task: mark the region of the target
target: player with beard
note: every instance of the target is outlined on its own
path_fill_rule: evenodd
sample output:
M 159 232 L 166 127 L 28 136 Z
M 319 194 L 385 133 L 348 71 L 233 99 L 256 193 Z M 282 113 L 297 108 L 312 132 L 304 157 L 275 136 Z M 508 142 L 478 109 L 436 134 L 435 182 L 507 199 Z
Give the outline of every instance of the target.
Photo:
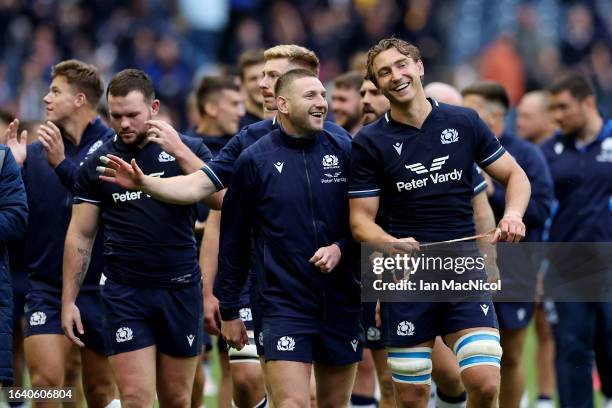
M 549 235 L 550 242 L 611 242 L 612 236 L 612 120 L 603 118 L 598 111 L 597 102 L 592 85 L 582 75 L 570 74 L 556 81 L 549 89 L 551 93 L 551 113 L 559 128 L 553 137 L 543 144 L 542 148 L 552 175 L 558 206 L 552 220 Z M 559 321 L 553 327 L 556 345 L 556 364 L 558 388 L 561 406 L 593 407 L 592 365 L 596 361 L 601 381 L 601 390 L 604 397 L 601 405 L 608 408 L 612 403 L 612 302 L 561 302 L 554 302 Z M 557 283 L 576 278 L 567 268 L 562 255 L 550 259 L 551 264 L 546 279 Z M 570 253 L 571 258 L 587 263 L 592 254 Z
M 97 115 L 96 108 L 103 93 L 103 83 L 95 67 L 76 60 L 68 60 L 57 64 L 52 68 L 50 89 L 43 99 L 46 106 L 46 121 L 37 131 L 38 141 L 27 145 L 27 131 L 23 131 L 18 142 L 17 138 L 18 120 L 13 121 L 7 130 L 7 141 L 19 165 L 23 165 L 22 173 L 28 197 L 29 211 L 29 222 L 25 240 L 25 258 L 30 290 L 26 297 L 26 320 L 24 348 L 32 385 L 36 387 L 66 387 L 65 379 L 68 367 L 67 358 L 73 345 L 64 334 L 61 323 L 62 273 L 61 261 L 64 248 L 64 240 L 71 213 L 70 205 L 81 164 L 105 142 L 112 137 L 112 130 L 105 126 Z M 82 311 L 83 333 L 81 344 L 82 377 L 85 396 L 89 406 L 104 407 L 113 401 L 116 392 L 102 339 L 100 285 L 102 268 L 102 236 L 94 244 L 87 278 L 83 283 L 83 290 L 76 301 Z M 44 406 L 59 406 L 59 403 L 48 403 Z M 34 402 L 34 406 L 42 406 L 41 402 Z
M 362 119 L 364 126 L 373 122 L 379 118 L 390 109 L 390 105 L 389 101 L 375 85 L 367 78 L 363 80 L 360 90 Z
M 195 206 L 180 206 L 160 202 L 141 192 L 129 191 L 99 180 L 96 168 L 98 159 L 84 162 L 76 187 L 72 216 L 66 239 L 64 255 L 64 284 L 62 302 L 62 325 L 68 337 L 78 345 L 83 334 L 79 307 L 75 303 L 89 263 L 93 238 L 99 226 L 104 225 L 106 238 L 104 243 L 107 279 L 102 292 L 104 341 L 111 366 L 119 388 L 122 406 L 152 406 L 157 392 L 160 406 L 189 407 L 192 387 L 202 339 L 202 304 L 201 275 L 198 265 L 193 229 L 195 218 Z M 129 159 L 138 158 L 146 172 L 157 177 L 169 177 L 194 171 L 212 156 L 201 140 L 180 136 L 168 123 L 152 120 L 159 108 L 150 78 L 142 71 L 129 69 L 117 73 L 108 85 L 107 93 L 110 121 L 117 135 L 99 148 L 100 154 L 115 154 Z
M 313 72 L 300 68 L 282 75 L 275 86 L 280 127 L 274 130 L 244 151 L 236 163 L 232 180 L 224 200 L 219 260 L 221 284 L 219 294 L 224 336 L 229 344 L 239 349 L 249 342 L 243 322 L 239 319 L 240 291 L 248 275 L 252 229 L 257 277 L 261 296 L 259 300 L 263 322 L 262 342 L 264 346 L 270 392 L 275 406 L 308 406 L 310 398 L 310 375 L 314 366 L 317 390 L 317 405 L 323 407 L 347 406 L 357 363 L 361 359 L 359 286 L 351 256 L 351 241 L 348 226 L 347 187 L 345 173 L 348 168 L 350 140 L 339 138 L 323 129 L 327 109 L 326 90 Z
M 334 79 L 334 87 L 332 95 L 331 107 L 335 122 L 346 130 L 352 135 L 356 134 L 362 126 L 362 121 L 360 95 L 360 90 L 363 80 L 363 76 L 359 73 L 355 71 L 351 71 L 340 75 Z
M 238 63 L 242 91 L 244 98 L 244 103 L 246 112 L 240 120 L 239 127 L 240 129 L 246 126 L 257 122 L 264 119 L 264 112 L 263 99 L 259 85 L 263 77 L 263 71 L 265 62 L 263 50 L 259 49 L 257 50 L 248 50 L 240 55 Z
M 524 226 L 521 219 L 528 202 L 530 189 L 526 176 L 473 111 L 438 103 L 425 97 L 421 81 L 424 71 L 419 49 L 404 41 L 393 38 L 382 40 L 368 52 L 368 76 L 390 101 L 391 110 L 378 121 L 362 129 L 353 141 L 349 195 L 352 234 L 358 241 L 378 245 L 388 243 L 401 252 L 418 249 L 418 242 L 436 242 L 471 236 L 475 233 L 471 200 L 473 195 L 472 172 L 475 161 L 507 187 L 506 213 L 500 223 L 496 239 L 519 241 L 524 235 Z M 457 302 L 437 303 L 382 303 L 382 337 L 388 352 L 388 363 L 392 372 L 397 405 L 404 407 L 422 407 L 428 400 L 432 369 L 431 352 L 435 337 L 441 335 L 446 344 L 456 353 L 470 404 L 481 407 L 496 407 L 499 382 L 499 364 L 502 352 L 491 302 L 487 300 L 476 303 Z M 430 168 L 433 158 L 445 157 L 445 169 L 460 169 L 465 178 L 434 184 L 403 182 L 417 173 L 406 166 L 412 163 L 426 163 Z M 408 183 L 415 188 L 404 188 Z

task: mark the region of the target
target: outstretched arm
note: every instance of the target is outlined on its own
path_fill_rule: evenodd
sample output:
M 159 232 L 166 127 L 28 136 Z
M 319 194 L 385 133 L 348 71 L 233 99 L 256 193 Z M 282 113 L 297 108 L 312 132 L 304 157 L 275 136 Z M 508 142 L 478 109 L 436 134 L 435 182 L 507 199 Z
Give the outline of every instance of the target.
M 184 205 L 192 204 L 202 200 L 217 191 L 218 187 L 204 171 L 199 170 L 188 175 L 165 178 L 154 177 L 145 175 L 139 167 L 134 159 L 129 164 L 119 157 L 112 155 L 99 157 L 106 166 L 97 167 L 98 172 L 102 174 L 99 178 L 104 181 L 116 184 L 130 190 L 140 190 L 160 201 Z

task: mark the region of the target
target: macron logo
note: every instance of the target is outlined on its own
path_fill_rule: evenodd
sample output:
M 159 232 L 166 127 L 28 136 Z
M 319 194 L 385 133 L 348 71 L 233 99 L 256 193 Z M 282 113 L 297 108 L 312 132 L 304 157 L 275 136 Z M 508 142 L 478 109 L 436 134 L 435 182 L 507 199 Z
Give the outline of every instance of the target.
M 274 164 L 275 167 L 279 173 L 280 174 L 282 174 L 283 166 L 284 166 L 284 162 L 278 162 Z
M 193 345 L 193 340 L 194 342 L 195 336 L 192 334 L 191 334 L 186 336 L 190 347 Z
M 405 165 L 406 168 L 418 174 L 428 173 L 429 172 L 433 172 L 441 169 L 444 164 L 449 157 L 449 155 L 445 155 L 447 156 L 440 157 L 433 159 L 432 164 L 429 170 L 421 163 L 417 163 L 409 165 Z
M 480 306 L 485 316 L 487 315 L 489 310 L 489 306 L 485 304 L 481 304 Z
M 403 145 L 403 143 L 397 142 L 399 143 L 395 143 L 393 146 L 397 153 L 401 156 L 402 149 Z

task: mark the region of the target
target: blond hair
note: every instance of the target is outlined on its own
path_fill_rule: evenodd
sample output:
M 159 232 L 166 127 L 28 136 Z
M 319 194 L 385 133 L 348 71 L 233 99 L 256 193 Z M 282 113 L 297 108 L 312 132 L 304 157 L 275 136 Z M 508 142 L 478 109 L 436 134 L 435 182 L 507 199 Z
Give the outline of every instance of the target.
M 264 54 L 265 61 L 276 59 L 285 58 L 289 60 L 289 62 L 294 63 L 313 72 L 318 75 L 320 61 L 314 52 L 304 47 L 292 44 L 289 45 L 278 45 L 270 48 L 265 51 Z

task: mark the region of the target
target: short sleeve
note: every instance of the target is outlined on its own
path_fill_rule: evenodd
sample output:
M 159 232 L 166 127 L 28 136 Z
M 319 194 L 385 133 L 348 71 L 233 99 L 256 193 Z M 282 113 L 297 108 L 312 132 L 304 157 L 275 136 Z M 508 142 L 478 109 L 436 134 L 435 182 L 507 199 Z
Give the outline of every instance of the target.
M 228 142 L 214 159 L 208 163 L 205 172 L 211 179 L 218 189 L 222 189 L 228 186 L 231 179 L 234 168 L 234 165 L 243 150 L 241 141 L 248 129 L 248 127 L 241 130 L 237 135 L 232 138 Z
M 99 155 L 91 155 L 80 168 L 78 179 L 74 188 L 74 203 L 79 204 L 84 202 L 98 205 L 102 202 L 101 183 L 102 183 L 96 170 L 97 161 L 99 160 Z
M 349 198 L 358 198 L 379 196 L 381 188 L 381 178 L 379 169 L 380 167 L 376 153 L 374 148 L 364 134 L 358 134 L 352 143 L 350 163 L 349 192 L 348 194 Z
M 475 141 L 474 145 L 476 162 L 481 168 L 484 168 L 497 160 L 504 154 L 505 150 L 501 145 L 495 136 L 483 121 L 478 116 L 474 111 L 471 118 L 475 136 Z
M 473 170 L 472 183 L 474 190 L 474 196 L 478 195 L 482 191 L 486 190 L 487 186 L 487 182 L 486 181 L 482 175 L 482 171 L 478 166 L 474 164 L 473 166 Z

